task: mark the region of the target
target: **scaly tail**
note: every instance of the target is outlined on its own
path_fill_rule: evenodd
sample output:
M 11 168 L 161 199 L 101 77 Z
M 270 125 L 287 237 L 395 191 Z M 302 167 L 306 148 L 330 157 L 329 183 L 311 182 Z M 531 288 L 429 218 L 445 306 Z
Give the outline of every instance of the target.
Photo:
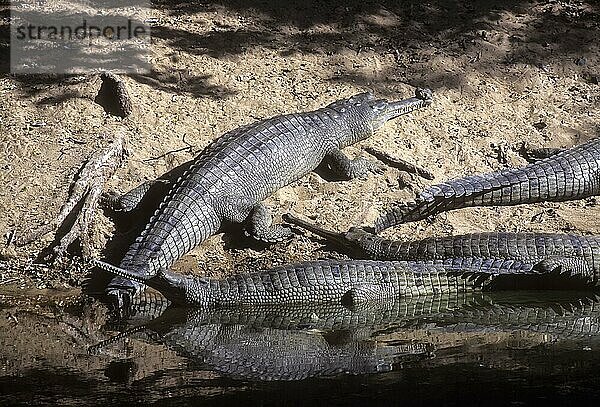
M 416 202 L 397 203 L 391 208 L 385 211 L 375 222 L 373 228 L 373 233 L 378 233 L 390 227 L 412 221 L 424 219 L 432 212 L 426 203 L 420 203 Z
M 473 175 L 444 182 L 430 187 L 419 194 L 415 201 L 397 204 L 382 214 L 377 220 L 374 227 L 377 232 L 393 226 L 409 222 L 419 221 L 436 214 L 456 209 L 475 206 L 502 206 L 538 202 L 546 198 L 535 196 L 531 191 L 541 183 L 536 172 L 529 167 L 525 167 L 480 175 Z
M 558 202 L 579 199 L 599 194 L 600 190 L 597 175 L 600 170 L 600 139 L 594 139 L 586 143 L 524 167 L 504 170 L 478 175 L 473 175 L 444 182 L 430 187 L 423 191 L 414 202 L 401 204 L 385 212 L 375 223 L 375 230 L 379 231 L 398 224 L 421 220 L 434 214 L 461 208 L 477 206 L 505 206 L 548 201 Z

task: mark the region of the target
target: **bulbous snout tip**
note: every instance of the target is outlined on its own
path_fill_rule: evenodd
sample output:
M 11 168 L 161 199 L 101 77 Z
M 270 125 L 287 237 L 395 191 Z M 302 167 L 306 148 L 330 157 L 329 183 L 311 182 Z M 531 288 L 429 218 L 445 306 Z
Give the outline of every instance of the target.
M 433 98 L 433 93 L 431 89 L 427 88 L 417 88 L 415 92 L 415 97 L 419 99 L 427 101 L 431 101 Z

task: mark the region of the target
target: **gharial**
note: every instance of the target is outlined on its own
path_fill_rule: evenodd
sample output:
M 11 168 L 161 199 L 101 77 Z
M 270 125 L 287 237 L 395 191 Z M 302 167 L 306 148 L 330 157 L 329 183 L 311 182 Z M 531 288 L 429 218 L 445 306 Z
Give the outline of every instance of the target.
M 504 232 L 487 232 L 441 237 L 435 237 L 414 241 L 391 240 L 370 233 L 359 227 L 352 227 L 346 232 L 334 232 L 289 214 L 283 214 L 283 220 L 304 228 L 336 245 L 352 257 L 375 260 L 430 261 L 451 261 L 455 267 L 471 268 L 477 264 L 486 265 L 488 272 L 492 272 L 494 267 L 505 268 L 518 263 L 523 270 L 534 271 L 544 274 L 555 272 L 572 277 L 579 277 L 578 281 L 590 285 L 597 285 L 600 280 L 600 236 L 585 236 L 556 233 L 522 232 L 518 233 Z
M 447 260 L 412 262 L 355 260 L 322 260 L 282 266 L 263 271 L 239 274 L 222 279 L 216 279 L 180 274 L 161 268 L 152 276 L 126 270 L 106 264 L 101 264 L 104 269 L 122 277 L 154 288 L 175 304 L 199 307 L 229 307 L 277 304 L 301 304 L 330 303 L 351 306 L 409 296 L 436 293 L 452 293 L 491 290 L 501 282 L 524 276 L 535 275 L 539 273 L 518 262 L 507 262 L 505 267 L 499 266 L 494 262 L 473 263 L 469 267 L 452 259 Z
M 159 270 L 166 271 L 179 258 L 219 230 L 224 222 L 243 223 L 248 234 L 262 241 L 272 242 L 284 239 L 292 232 L 282 225 L 271 225 L 271 215 L 261 201 L 280 188 L 300 178 L 325 161 L 342 174 L 350 178 L 359 177 L 376 168 L 373 163 L 361 158 L 350 160 L 341 150 L 346 147 L 369 137 L 389 120 L 430 104 L 432 99 L 431 90 L 418 89 L 414 98 L 393 102 L 375 98 L 367 93 L 337 101 L 323 108 L 310 112 L 282 115 L 237 128 L 220 137 L 195 158 L 187 170 L 172 187 L 140 235 L 130 247 L 118 267 L 145 279 L 154 276 Z M 120 305 L 144 286 L 123 278 L 114 278 L 109 285 L 106 293 L 114 297 Z M 134 208 L 148 188 L 148 184 L 143 184 L 116 201 L 125 209 Z M 99 268 L 109 269 L 108 264 L 97 261 Z

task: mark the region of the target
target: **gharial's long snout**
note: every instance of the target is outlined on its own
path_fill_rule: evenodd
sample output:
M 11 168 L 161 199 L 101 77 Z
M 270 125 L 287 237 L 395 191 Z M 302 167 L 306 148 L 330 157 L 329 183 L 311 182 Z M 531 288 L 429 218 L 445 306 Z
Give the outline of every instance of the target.
M 154 288 L 163 294 L 166 298 L 175 303 L 186 303 L 187 294 L 194 285 L 189 281 L 195 278 L 171 272 L 167 270 L 158 270 L 154 276 L 141 276 L 133 272 L 107 263 L 99 260 L 93 259 L 92 263 L 99 268 L 103 270 L 135 282 L 141 284 Z M 195 279 L 199 281 L 202 279 Z
M 113 274 L 133 281 L 142 284 L 146 284 L 146 279 L 137 274 L 132 272 L 110 264 L 100 260 L 92 259 L 92 264 L 102 270 L 109 272 Z
M 417 88 L 415 92 L 415 97 L 403 100 L 391 102 L 387 102 L 387 108 L 383 111 L 381 120 L 384 122 L 393 119 L 399 116 L 404 115 L 431 104 L 433 99 L 433 93 L 430 89 L 424 88 Z
M 362 257 L 364 255 L 361 243 L 362 240 L 371 236 L 372 235 L 360 228 L 354 227 L 347 232 L 335 232 L 318 226 L 312 223 L 303 220 L 291 214 L 287 213 L 281 216 L 283 220 L 289 223 L 300 227 L 311 232 L 316 235 L 325 239 L 329 242 L 343 249 L 351 251 L 356 256 Z

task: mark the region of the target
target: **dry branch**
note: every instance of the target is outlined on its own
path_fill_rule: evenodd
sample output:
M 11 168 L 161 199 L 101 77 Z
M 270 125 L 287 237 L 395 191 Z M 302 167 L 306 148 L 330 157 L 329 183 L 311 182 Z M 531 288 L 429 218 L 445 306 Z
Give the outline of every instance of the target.
M 74 183 L 70 197 L 62 207 L 57 217 L 51 222 L 24 236 L 17 238 L 15 242 L 15 246 L 24 246 L 40 238 L 46 234 L 57 230 L 67 219 L 80 204 L 81 206 L 69 231 L 61 237 L 54 249 L 54 253 L 58 256 L 62 256 L 66 251 L 69 245 L 78 238 L 80 239 L 82 251 L 84 258 L 88 258 L 91 253 L 90 234 L 104 185 L 122 163 L 126 154 L 125 145 L 125 138 L 124 134 L 118 134 L 110 145 L 105 149 L 93 154 L 83 167 L 78 178 Z

